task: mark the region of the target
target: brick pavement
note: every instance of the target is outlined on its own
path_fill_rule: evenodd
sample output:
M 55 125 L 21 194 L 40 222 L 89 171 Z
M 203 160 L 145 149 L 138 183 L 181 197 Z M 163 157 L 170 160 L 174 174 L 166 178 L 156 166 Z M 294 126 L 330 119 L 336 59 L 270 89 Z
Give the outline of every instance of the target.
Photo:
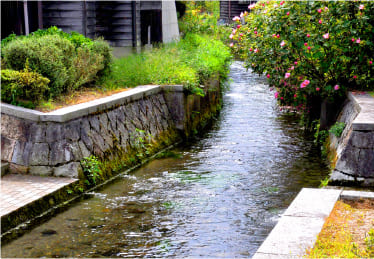
M 77 179 L 67 178 L 50 177 L 46 177 L 23 175 L 13 174 L 9 174 L 1 177 L 0 194 L 0 215 L 1 217 L 26 205 L 58 190 L 78 180 Z

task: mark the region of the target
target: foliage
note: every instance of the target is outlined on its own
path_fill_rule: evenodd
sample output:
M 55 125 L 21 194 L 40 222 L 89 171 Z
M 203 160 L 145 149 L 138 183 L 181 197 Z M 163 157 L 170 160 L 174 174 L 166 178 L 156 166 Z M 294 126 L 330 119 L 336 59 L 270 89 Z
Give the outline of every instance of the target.
M 201 92 L 200 85 L 211 75 L 218 72 L 224 78 L 228 72 L 228 66 L 231 56 L 229 49 L 222 42 L 213 39 L 207 36 L 202 36 L 194 34 L 189 34 L 178 43 L 171 43 L 141 54 L 136 54 L 123 58 L 115 60 L 112 68 L 112 72 L 102 78 L 101 83 L 103 86 L 111 89 L 120 88 L 133 87 L 138 85 L 155 84 L 182 84 L 187 89 L 193 92 Z
M 270 84 L 277 89 L 275 96 L 282 105 L 292 105 L 306 111 L 314 102 L 318 104 L 325 98 L 343 95 L 347 89 L 372 89 L 374 81 L 373 72 L 374 35 L 373 31 L 374 15 L 374 2 L 366 1 L 261 1 L 249 6 L 250 12 L 241 13 L 247 24 L 241 24 L 240 17 L 232 18 L 238 23 L 230 36 L 233 41 L 231 45 L 233 49 L 245 59 L 247 67 L 260 74 L 266 73 Z
M 185 1 L 186 8 L 186 12 L 184 16 L 180 19 L 179 24 L 179 28 L 181 33 L 185 34 L 192 33 L 198 33 L 203 34 L 201 33 L 213 34 L 216 32 L 217 22 L 219 15 L 219 1 Z
M 151 141 L 152 143 L 152 135 L 150 134 L 146 134 L 145 131 L 140 129 L 136 128 L 135 132 L 130 136 L 131 142 L 133 146 L 133 147 L 137 152 L 136 156 L 141 159 L 148 155 L 150 155 L 150 149 L 152 146 Z
M 330 128 L 329 133 L 330 133 L 334 135 L 339 138 L 342 134 L 345 127 L 345 123 L 343 122 L 337 122 Z
M 35 72 L 30 71 L 27 65 L 24 70 L 20 71 L 8 70 L 1 70 L 1 100 L 16 105 L 20 99 L 27 99 L 34 102 L 38 103 L 44 96 L 45 92 L 49 90 L 48 84 L 50 80 L 46 78 Z
M 1 53 L 3 67 L 14 70 L 22 71 L 25 68 L 26 60 L 28 60 L 30 69 L 50 79 L 49 90 L 47 93 L 48 97 L 57 97 L 63 93 L 76 89 L 82 86 L 95 81 L 97 77 L 110 70 L 111 57 L 111 49 L 105 41 L 101 40 L 91 40 L 76 32 L 66 33 L 56 27 L 51 28 L 34 32 L 27 36 L 15 36 L 13 34 L 2 40 Z
M 86 184 L 89 185 L 96 185 L 97 182 L 101 177 L 100 163 L 97 157 L 96 157 L 92 155 L 90 156 L 85 158 L 80 161 L 82 162 L 80 162 L 83 169 L 83 172 L 86 178 Z

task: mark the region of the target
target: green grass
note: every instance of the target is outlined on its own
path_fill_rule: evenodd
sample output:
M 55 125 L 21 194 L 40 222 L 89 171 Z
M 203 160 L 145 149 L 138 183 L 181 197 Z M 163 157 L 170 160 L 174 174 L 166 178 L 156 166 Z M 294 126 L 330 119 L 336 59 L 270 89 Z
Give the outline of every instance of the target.
M 112 72 L 101 79 L 100 85 L 108 89 L 127 88 L 148 84 L 165 85 L 180 84 L 191 90 L 196 89 L 206 80 L 215 73 L 219 73 L 224 78 L 228 72 L 228 64 L 231 59 L 230 50 L 221 42 L 207 36 L 202 36 L 194 34 L 189 34 L 179 42 L 160 46 L 148 52 L 140 54 L 134 54 L 124 58 L 116 59 L 112 67 Z

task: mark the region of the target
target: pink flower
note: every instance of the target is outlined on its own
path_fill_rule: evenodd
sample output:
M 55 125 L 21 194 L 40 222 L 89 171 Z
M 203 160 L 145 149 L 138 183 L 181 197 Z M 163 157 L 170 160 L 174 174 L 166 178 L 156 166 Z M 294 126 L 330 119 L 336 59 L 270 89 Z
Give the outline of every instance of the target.
M 241 18 L 245 15 L 244 14 L 242 11 L 240 14 L 240 18 Z
M 248 50 L 253 51 L 253 49 L 251 48 Z
M 277 99 L 279 95 L 279 93 L 277 92 L 275 92 L 274 95 L 275 98 Z
M 307 44 L 305 41 L 304 46 L 308 46 L 308 42 Z
M 358 43 L 359 44 L 361 40 L 360 39 L 359 37 L 356 41 L 356 43 Z
M 286 79 L 290 77 L 291 74 L 289 73 L 285 73 L 285 77 Z
M 356 39 L 352 38 L 352 42 L 356 41 L 354 40 Z
M 256 5 L 256 3 L 250 5 L 249 4 L 248 9 L 254 9 Z
M 283 40 L 280 44 L 281 47 L 282 45 L 282 48 L 285 44 L 285 42 Z
M 240 19 L 240 17 L 239 16 L 235 16 L 235 18 L 234 16 L 232 20 L 235 21 L 239 21 Z
M 328 7 L 325 7 L 324 10 L 327 11 L 329 10 Z
M 320 87 L 319 89 L 317 86 L 316 91 L 320 91 Z
M 234 35 L 232 34 L 230 34 L 229 38 L 232 39 L 233 39 Z
M 365 8 L 363 4 L 362 3 L 359 7 L 360 10 L 363 10 Z
M 238 34 L 242 37 L 244 34 L 242 33 Z
M 294 70 L 295 67 L 293 66 L 291 66 L 290 70 Z
M 230 47 L 233 47 L 234 45 L 234 43 L 230 43 Z
M 322 25 L 322 20 L 321 19 L 318 21 L 320 25 L 321 23 Z
M 329 39 L 329 33 L 327 33 L 323 35 L 324 40 L 325 39 Z
M 298 97 L 297 96 L 297 94 L 294 94 L 294 98 Z
M 287 12 L 286 15 L 289 16 L 290 14 L 290 12 Z
M 355 79 L 357 79 L 357 76 L 355 75 L 352 77 Z
M 304 88 L 311 83 L 310 82 L 309 80 L 305 80 L 301 83 L 300 88 Z
M 306 48 L 309 50 L 311 50 L 311 47 L 309 46 Z
M 280 5 L 282 5 L 286 2 L 284 1 L 282 1 L 281 0 Z
M 279 98 L 282 100 L 285 98 L 281 97 Z
M 369 61 L 369 64 L 372 65 L 373 61 Z
M 232 34 L 236 34 L 237 30 L 238 29 L 233 29 L 232 32 Z
M 280 35 L 278 34 L 275 36 L 278 38 L 280 38 Z
M 276 35 L 277 34 L 272 34 L 272 38 L 273 36 L 275 39 Z
M 320 13 L 322 12 L 322 9 L 319 9 L 317 10 L 319 14 Z
M 338 90 L 339 89 L 339 85 L 335 85 L 334 88 L 334 90 Z
M 255 50 L 254 48 L 254 52 L 257 53 L 258 51 L 257 47 Z
M 238 30 L 241 26 L 240 23 L 239 25 L 237 25 Z
M 267 74 L 267 78 L 270 78 L 270 74 Z
M 275 8 L 279 6 L 276 4 L 273 5 L 274 9 Z
M 296 61 L 293 63 L 296 65 L 299 63 Z
M 254 34 L 257 34 L 257 31 L 254 31 Z
M 310 34 L 305 35 L 309 38 L 310 36 Z

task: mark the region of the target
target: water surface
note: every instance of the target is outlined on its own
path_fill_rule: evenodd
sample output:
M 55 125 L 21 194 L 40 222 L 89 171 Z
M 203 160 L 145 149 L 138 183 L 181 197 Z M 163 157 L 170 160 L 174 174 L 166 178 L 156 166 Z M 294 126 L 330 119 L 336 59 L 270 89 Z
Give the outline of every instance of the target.
M 170 257 L 251 257 L 275 225 L 281 215 L 302 187 L 317 187 L 322 179 L 328 174 L 328 170 L 319 158 L 318 152 L 311 139 L 306 138 L 295 115 L 283 114 L 278 111 L 273 95 L 266 84 L 266 80 L 246 71 L 240 62 L 232 64 L 230 77 L 234 80 L 224 95 L 224 105 L 218 120 L 204 136 L 190 144 L 174 149 L 181 158 L 167 158 L 155 160 L 108 186 L 102 190 L 92 194 L 92 198 L 84 200 L 18 239 L 2 247 L 2 257 Z

